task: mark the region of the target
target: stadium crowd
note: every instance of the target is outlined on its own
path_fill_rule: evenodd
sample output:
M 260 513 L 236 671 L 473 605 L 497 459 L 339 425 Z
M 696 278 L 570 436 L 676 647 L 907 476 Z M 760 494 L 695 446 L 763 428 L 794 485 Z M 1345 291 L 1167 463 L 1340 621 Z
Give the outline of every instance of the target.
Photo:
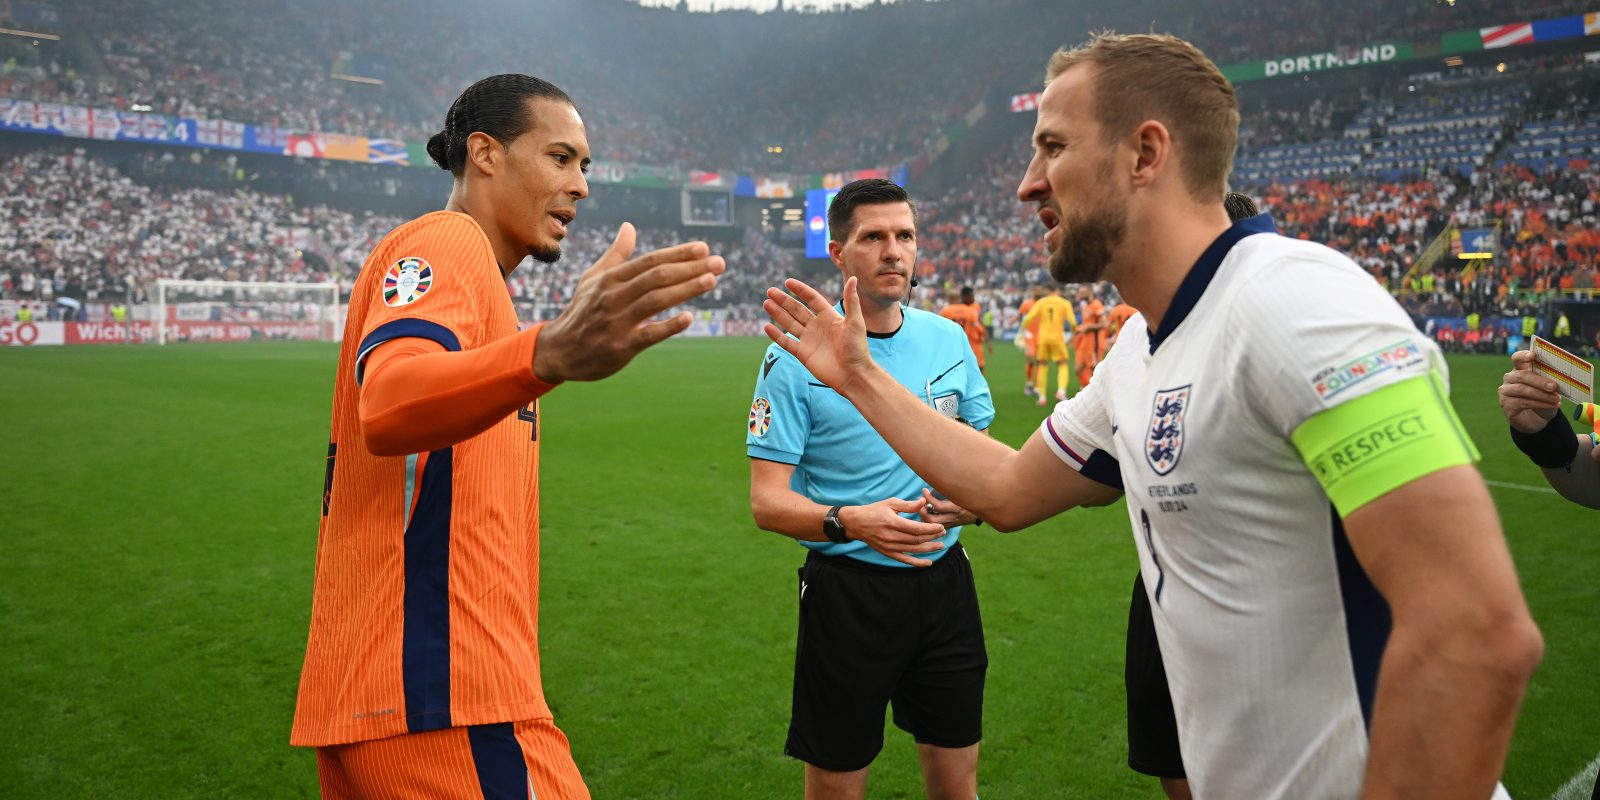
M 179 151 L 117 168 L 76 148 L 29 151 L 1 159 L 0 163 L 0 299 L 52 301 L 63 296 L 81 302 L 146 301 L 150 283 L 157 279 L 351 283 L 376 242 L 405 218 L 322 205 L 297 205 L 291 195 L 215 186 L 214 176 L 232 173 L 227 162 L 209 164 L 195 151 Z M 582 272 L 610 246 L 614 226 L 575 225 L 559 262 L 550 266 L 528 260 L 508 284 L 513 298 L 532 319 L 566 306 Z M 738 265 L 701 304 L 710 307 L 757 304 L 764 289 L 792 272 L 793 256 L 757 231 L 746 229 L 716 247 L 732 263 Z M 702 235 L 695 229 L 659 228 L 640 230 L 637 253 Z
M 441 14 L 369 0 L 331 5 L 299 0 L 255 4 L 243 14 L 200 14 L 192 3 L 134 0 L 111 7 L 82 0 L 59 0 L 61 35 L 87 39 L 88 48 L 19 40 L 0 43 L 0 95 L 251 123 L 302 130 L 421 140 L 436 130 L 450 100 L 472 80 L 500 71 L 534 72 L 568 89 L 587 116 L 598 160 L 760 174 L 815 173 L 899 165 L 937 146 L 956 120 L 988 95 L 1038 86 L 1039 66 L 1067 30 L 1161 28 L 1192 39 L 1221 64 L 1381 41 L 1426 40 L 1449 30 L 1586 11 L 1576 0 L 1473 1 L 1396 6 L 1377 0 L 1335 6 L 1302 0 L 1265 7 L 1240 1 L 1230 14 L 1202 13 L 1150 0 L 1065 11 L 1049 0 L 1002 0 L 1004 14 L 977 0 L 891 4 L 831 14 L 679 13 L 618 0 L 499 9 L 493 14 Z M 349 54 L 382 66 L 383 86 L 334 79 L 335 66 Z M 1299 129 L 1328 120 L 1328 108 L 1314 109 L 1304 118 L 1284 117 L 1280 129 Z M 871 32 L 887 26 L 902 32 L 897 47 L 884 48 Z M 648 74 L 674 75 L 670 91 L 627 77 Z M 989 54 L 980 67 L 942 55 L 957 50 Z M 735 118 L 713 112 L 733 99 L 741 110 Z M 1064 12 L 1071 20 L 1061 25 L 1027 24 L 1027 20 L 1060 18 Z M 1301 21 L 1295 26 L 1267 25 L 1268 19 Z M 440 42 L 473 42 L 471 47 L 440 46 Z M 805 80 L 778 80 L 799 71 Z

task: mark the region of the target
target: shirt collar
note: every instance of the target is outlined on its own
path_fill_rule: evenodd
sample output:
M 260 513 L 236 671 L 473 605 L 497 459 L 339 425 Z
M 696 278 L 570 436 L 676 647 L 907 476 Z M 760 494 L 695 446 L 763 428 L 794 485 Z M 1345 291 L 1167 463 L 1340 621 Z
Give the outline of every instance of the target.
M 867 336 L 872 339 L 888 339 L 892 338 L 904 328 L 905 323 L 909 306 L 901 303 L 902 317 L 900 325 L 894 331 L 886 333 L 877 333 L 870 331 L 866 331 Z M 842 300 L 834 304 L 835 309 L 843 316 L 845 313 Z
M 1236 222 L 1209 245 L 1181 282 L 1160 324 L 1160 329 L 1150 328 L 1148 335 L 1150 353 L 1154 353 L 1170 334 L 1177 329 L 1199 301 L 1233 246 L 1246 237 L 1264 233 L 1278 233 L 1269 213 L 1262 213 Z

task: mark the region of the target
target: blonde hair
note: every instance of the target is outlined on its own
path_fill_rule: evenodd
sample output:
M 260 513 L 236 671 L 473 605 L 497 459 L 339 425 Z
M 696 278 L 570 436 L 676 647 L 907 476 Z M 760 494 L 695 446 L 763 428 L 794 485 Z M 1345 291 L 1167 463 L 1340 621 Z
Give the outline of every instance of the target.
M 1145 120 L 1156 120 L 1166 126 L 1179 153 L 1183 180 L 1191 195 L 1198 199 L 1220 201 L 1225 194 L 1238 134 L 1240 118 L 1235 90 L 1212 61 L 1191 43 L 1170 35 L 1150 34 L 1123 35 L 1100 31 L 1080 47 L 1060 49 L 1049 59 L 1046 84 L 1080 63 L 1095 66 L 1093 111 L 1107 142 L 1126 136 Z

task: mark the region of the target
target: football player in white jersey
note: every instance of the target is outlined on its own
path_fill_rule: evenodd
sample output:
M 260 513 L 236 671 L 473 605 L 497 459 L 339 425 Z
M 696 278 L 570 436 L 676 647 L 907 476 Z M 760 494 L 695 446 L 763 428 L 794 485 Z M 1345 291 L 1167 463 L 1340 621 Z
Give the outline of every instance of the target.
M 1193 45 L 1165 35 L 1107 35 L 1052 57 L 1019 199 L 1038 204 L 1053 278 L 1063 283 L 1109 279 L 1142 315 L 1131 321 L 1086 391 L 1062 405 L 1020 451 L 956 426 L 917 402 L 871 361 L 852 283 L 846 282 L 844 315 L 798 280 L 768 294 L 769 335 L 851 401 L 915 471 L 942 493 L 1003 531 L 1025 527 L 1074 506 L 1110 502 L 1124 490 L 1174 702 L 1185 766 L 1196 798 L 1490 798 L 1497 788 L 1525 685 L 1542 654 L 1542 639 L 1527 610 L 1492 502 L 1472 462 L 1478 457 L 1448 402 L 1443 359 L 1387 294 L 1349 259 L 1325 247 L 1278 236 L 1265 215 L 1231 225 L 1222 203 L 1239 121 L 1233 87 Z

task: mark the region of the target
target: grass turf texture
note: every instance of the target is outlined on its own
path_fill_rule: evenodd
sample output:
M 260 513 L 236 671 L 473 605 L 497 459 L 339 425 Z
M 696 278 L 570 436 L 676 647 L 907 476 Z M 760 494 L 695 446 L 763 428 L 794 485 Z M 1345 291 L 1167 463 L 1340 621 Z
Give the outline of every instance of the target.
M 325 343 L 0 350 L 7 454 L 0 471 L 0 613 L 5 621 L 0 660 L 0 784 L 6 797 L 311 797 L 317 792 L 313 754 L 286 745 L 306 632 L 335 348 Z M 798 797 L 801 765 L 782 755 L 792 668 L 798 547 L 750 522 L 743 430 L 762 340 L 669 341 L 607 383 L 564 386 L 544 401 L 542 648 L 548 696 L 596 798 Z M 980 785 L 985 799 L 1158 797 L 1154 782 L 1126 769 L 1122 675 L 1125 616 L 1135 562 L 1124 507 L 1073 512 L 1018 534 L 969 533 L 991 655 Z M 1600 655 L 1600 543 L 1592 514 L 1549 494 L 1496 488 L 1492 490 L 1548 650 L 1524 704 L 1504 783 L 1519 797 L 1546 797 L 1600 750 L 1600 708 L 1593 677 Z M 1485 456 L 1482 468 L 1490 480 L 1542 486 L 1538 472 L 1508 441 L 1494 397 L 1505 358 L 1453 358 L 1454 402 Z M 1043 415 L 1021 391 L 1021 357 L 1007 346 L 990 363 L 998 409 L 995 436 L 1020 445 Z M 920 776 L 910 738 L 889 726 L 868 792 L 873 798 L 921 797 Z

